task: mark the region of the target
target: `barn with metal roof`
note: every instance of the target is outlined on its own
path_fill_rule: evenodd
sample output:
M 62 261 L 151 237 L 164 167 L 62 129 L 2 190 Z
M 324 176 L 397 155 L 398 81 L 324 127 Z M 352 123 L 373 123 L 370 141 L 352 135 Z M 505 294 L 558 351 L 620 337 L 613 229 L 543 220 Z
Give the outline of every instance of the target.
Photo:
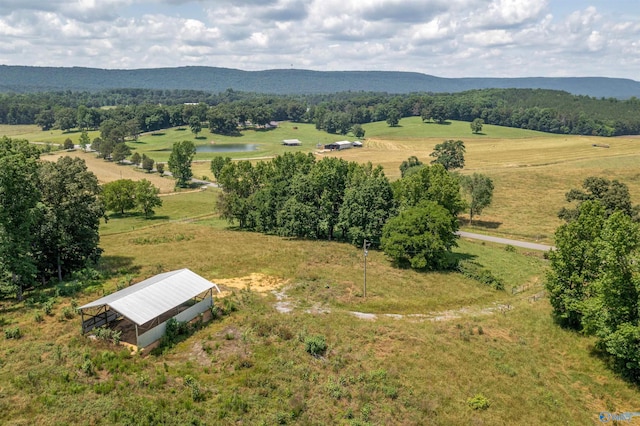
M 82 318 L 82 330 L 84 335 L 97 327 L 106 326 L 111 327 L 123 320 L 130 321 L 135 327 L 135 345 L 141 348 L 145 347 L 161 338 L 165 332 L 167 319 L 174 318 L 178 321 L 189 321 L 212 307 L 213 303 L 212 289 L 215 288 L 220 291 L 216 284 L 209 281 L 188 269 L 181 269 L 160 274 L 84 305 L 79 308 Z

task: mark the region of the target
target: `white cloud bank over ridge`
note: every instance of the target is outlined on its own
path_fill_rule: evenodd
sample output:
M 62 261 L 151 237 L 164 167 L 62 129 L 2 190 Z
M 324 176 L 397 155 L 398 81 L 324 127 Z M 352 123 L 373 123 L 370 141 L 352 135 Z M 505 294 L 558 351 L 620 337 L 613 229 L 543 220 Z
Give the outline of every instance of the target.
M 590 2 L 562 0 L 217 0 L 47 0 L 0 0 L 0 63 L 10 65 L 67 66 L 128 69 L 198 65 L 257 70 L 289 67 L 318 70 L 388 70 L 411 71 L 448 77 L 595 76 L 636 78 L 640 63 L 640 3 L 633 1 L 609 2 L 594 0 Z

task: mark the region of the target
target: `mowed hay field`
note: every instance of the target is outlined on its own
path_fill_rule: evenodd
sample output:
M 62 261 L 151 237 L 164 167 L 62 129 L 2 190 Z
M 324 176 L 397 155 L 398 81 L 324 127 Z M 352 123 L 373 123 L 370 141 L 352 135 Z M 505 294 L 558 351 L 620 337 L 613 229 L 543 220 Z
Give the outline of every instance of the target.
M 108 183 L 120 179 L 130 179 L 135 181 L 145 179 L 151 181 L 154 185 L 160 189 L 161 194 L 172 193 L 175 187 L 175 180 L 171 177 L 166 176 L 162 178 L 157 172 L 149 173 L 142 169 L 131 165 L 119 164 L 113 162 L 98 158 L 95 153 L 87 153 L 77 150 L 76 151 L 64 152 L 59 151 L 51 154 L 42 155 L 41 159 L 49 161 L 56 161 L 61 156 L 70 156 L 82 158 L 86 163 L 88 169 L 95 173 L 98 178 L 100 184 Z
M 461 139 L 466 143 L 465 168 L 459 172 L 463 174 L 481 173 L 493 178 L 495 186 L 493 204 L 477 217 L 477 226 L 464 229 L 520 239 L 552 242 L 554 231 L 560 223 L 556 213 L 566 205 L 565 194 L 572 188 L 579 188 L 586 177 L 596 176 L 619 180 L 628 186 L 634 203 L 640 203 L 640 140 L 635 137 L 621 137 L 609 138 L 545 134 L 538 132 L 484 125 L 483 135 L 471 135 L 468 123 L 455 122 L 440 127 L 452 130 L 452 136 L 418 137 L 414 129 L 403 138 L 401 128 L 383 138 L 368 130 L 385 131 L 384 127 L 365 128 L 375 135 L 366 140 L 364 148 L 322 154 L 338 156 L 347 160 L 384 165 L 386 174 L 392 179 L 400 178 L 399 164 L 413 154 L 425 163 L 429 163 L 435 145 L 447 139 Z M 408 122 L 407 127 L 413 129 L 419 118 L 402 119 L 401 124 Z M 493 134 L 504 134 L 505 138 L 496 138 Z M 438 124 L 423 124 L 429 129 Z M 593 145 L 609 145 L 608 149 Z

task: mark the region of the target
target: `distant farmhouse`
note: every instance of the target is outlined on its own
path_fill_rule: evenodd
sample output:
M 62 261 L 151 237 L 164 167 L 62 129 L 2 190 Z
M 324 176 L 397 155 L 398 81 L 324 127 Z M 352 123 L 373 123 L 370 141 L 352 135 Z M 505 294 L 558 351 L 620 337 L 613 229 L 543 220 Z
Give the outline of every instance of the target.
M 282 145 L 289 146 L 300 146 L 302 142 L 297 139 L 286 139 L 282 141 Z

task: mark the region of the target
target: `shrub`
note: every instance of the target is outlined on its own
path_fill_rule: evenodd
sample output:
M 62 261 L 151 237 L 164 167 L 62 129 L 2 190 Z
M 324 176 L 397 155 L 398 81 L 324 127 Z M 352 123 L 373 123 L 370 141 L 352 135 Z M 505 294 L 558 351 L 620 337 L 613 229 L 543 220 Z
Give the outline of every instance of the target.
M 19 339 L 23 336 L 19 327 L 11 327 L 13 328 L 8 328 L 4 330 L 6 340 L 7 339 Z
M 184 378 L 184 382 L 185 386 L 191 390 L 192 401 L 197 402 L 204 400 L 204 393 L 201 392 L 199 383 L 197 381 L 194 377 L 190 375 L 186 375 Z
M 37 312 L 34 314 L 34 318 L 35 322 L 39 323 L 43 321 L 44 320 L 43 316 L 41 312 Z
M 482 267 L 482 265 L 472 261 L 463 260 L 458 263 L 457 270 L 462 274 L 468 278 L 473 279 L 481 283 L 489 286 L 497 290 L 504 290 L 504 282 L 499 278 L 494 276 L 490 270 Z
M 73 308 L 69 306 L 63 308 L 62 313 L 64 319 L 71 319 L 75 317 L 75 312 Z
M 107 327 L 94 328 L 93 333 L 97 339 L 106 341 L 110 341 L 116 345 L 120 343 L 121 339 L 122 331 L 118 331 L 111 329 Z
M 95 373 L 95 368 L 93 363 L 90 359 L 86 359 L 88 360 L 85 360 L 81 367 L 81 369 L 86 376 L 93 376 Z
M 468 399 L 466 403 L 470 406 L 469 407 L 475 410 L 486 410 L 490 405 L 490 400 L 480 393 L 478 394 L 477 394 L 473 397 Z
M 320 335 L 316 335 L 314 336 L 310 336 L 306 337 L 304 341 L 305 345 L 305 350 L 310 354 L 316 357 L 322 356 L 326 352 L 327 346 L 324 336 Z
M 43 306 L 43 309 L 46 315 L 50 316 L 53 314 L 53 310 L 54 300 L 50 299 L 51 300 L 46 301 Z

